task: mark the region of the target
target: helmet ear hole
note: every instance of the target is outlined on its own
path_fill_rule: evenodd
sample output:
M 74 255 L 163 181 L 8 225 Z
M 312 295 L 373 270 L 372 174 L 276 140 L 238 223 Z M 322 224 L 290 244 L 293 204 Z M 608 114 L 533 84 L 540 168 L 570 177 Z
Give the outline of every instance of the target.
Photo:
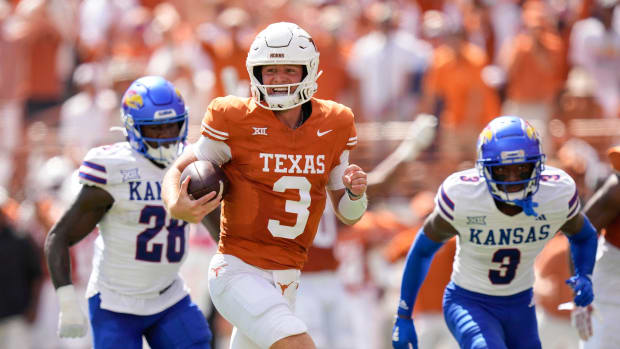
M 263 84 L 262 73 L 262 66 L 254 66 L 253 69 L 253 73 L 254 77 L 258 80 L 260 84 Z

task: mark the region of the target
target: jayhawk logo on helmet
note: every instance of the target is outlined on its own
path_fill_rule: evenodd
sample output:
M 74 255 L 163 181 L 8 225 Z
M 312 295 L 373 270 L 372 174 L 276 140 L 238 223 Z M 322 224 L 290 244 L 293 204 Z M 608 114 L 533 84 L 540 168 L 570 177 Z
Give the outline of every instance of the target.
M 144 102 L 142 96 L 135 91 L 133 90 L 128 90 L 123 99 L 123 105 L 130 108 L 135 109 L 139 109 L 144 106 Z
M 480 142 L 483 144 L 485 144 L 489 142 L 493 139 L 493 132 L 487 125 L 480 134 L 479 138 L 479 142 Z
M 529 139 L 535 140 L 538 139 L 537 133 L 533 126 L 529 123 L 530 122 L 525 121 L 526 127 L 526 133 Z
M 180 90 L 179 92 L 178 88 L 175 88 L 175 92 L 178 98 L 183 102 L 184 102 L 184 100 L 182 96 Z

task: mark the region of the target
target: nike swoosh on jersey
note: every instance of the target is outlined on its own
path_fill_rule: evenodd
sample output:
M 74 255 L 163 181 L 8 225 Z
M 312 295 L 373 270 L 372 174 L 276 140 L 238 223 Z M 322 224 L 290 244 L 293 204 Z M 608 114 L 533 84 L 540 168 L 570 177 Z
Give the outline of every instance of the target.
M 317 136 L 320 137 L 321 137 L 327 134 L 332 131 L 333 131 L 333 129 L 329 129 L 329 130 L 322 132 L 319 130 L 317 130 Z

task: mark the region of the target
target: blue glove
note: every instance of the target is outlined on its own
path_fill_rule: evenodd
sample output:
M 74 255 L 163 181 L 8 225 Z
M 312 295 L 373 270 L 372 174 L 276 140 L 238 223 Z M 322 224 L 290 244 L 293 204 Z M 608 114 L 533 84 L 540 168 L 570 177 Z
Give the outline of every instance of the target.
M 592 283 L 589 277 L 582 275 L 575 275 L 565 281 L 573 290 L 575 295 L 574 299 L 574 303 L 578 306 L 584 307 L 588 305 L 592 302 L 594 297 L 593 292 Z
M 392 337 L 392 347 L 395 349 L 418 349 L 417 341 L 417 337 L 414 326 L 412 318 L 407 319 L 397 316 L 396 321 L 393 328 Z

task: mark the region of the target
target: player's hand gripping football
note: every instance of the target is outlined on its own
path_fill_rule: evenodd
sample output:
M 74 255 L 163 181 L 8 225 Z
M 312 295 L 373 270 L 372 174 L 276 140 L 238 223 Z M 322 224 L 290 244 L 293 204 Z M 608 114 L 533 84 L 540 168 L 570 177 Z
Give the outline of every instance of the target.
M 73 285 L 66 285 L 58 288 L 56 291 L 58 297 L 60 310 L 58 324 L 58 335 L 62 338 L 73 338 L 82 337 L 86 334 L 87 328 L 87 321 L 80 307 Z
M 588 305 L 592 302 L 594 297 L 593 293 L 592 284 L 590 278 L 584 275 L 574 275 L 565 282 L 574 290 L 574 302 L 577 306 L 584 307 Z
M 187 189 L 191 178 L 187 177 L 181 184 L 177 200 L 171 204 L 168 208 L 173 217 L 192 223 L 198 223 L 209 213 L 219 206 L 221 199 L 221 193 L 216 196 L 216 192 L 211 192 L 197 199 L 193 199 L 188 193 Z
M 408 318 L 408 319 L 397 316 L 393 329 L 392 336 L 392 347 L 395 349 L 418 349 L 417 338 L 412 318 Z
M 365 192 L 367 188 L 367 174 L 358 166 L 354 164 L 350 164 L 345 170 L 342 179 L 344 185 L 351 193 L 354 197 L 350 198 L 353 200 L 360 198 Z

